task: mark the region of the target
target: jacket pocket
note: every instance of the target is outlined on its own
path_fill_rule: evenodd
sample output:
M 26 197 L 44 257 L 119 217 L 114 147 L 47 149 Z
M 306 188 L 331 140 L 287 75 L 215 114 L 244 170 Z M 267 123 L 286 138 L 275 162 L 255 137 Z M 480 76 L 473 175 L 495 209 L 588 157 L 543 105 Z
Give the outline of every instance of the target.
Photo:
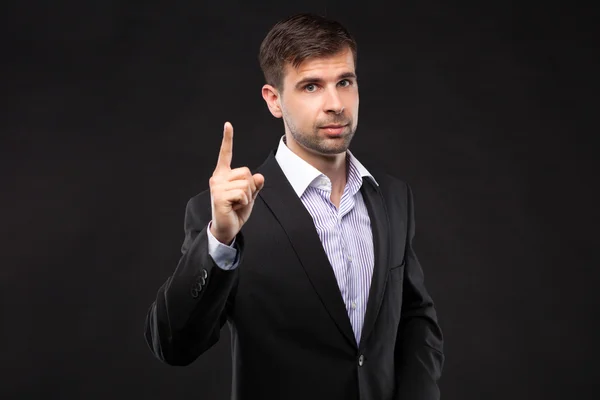
M 404 259 L 401 263 L 390 268 L 390 271 L 403 267 L 404 267 L 406 261 Z

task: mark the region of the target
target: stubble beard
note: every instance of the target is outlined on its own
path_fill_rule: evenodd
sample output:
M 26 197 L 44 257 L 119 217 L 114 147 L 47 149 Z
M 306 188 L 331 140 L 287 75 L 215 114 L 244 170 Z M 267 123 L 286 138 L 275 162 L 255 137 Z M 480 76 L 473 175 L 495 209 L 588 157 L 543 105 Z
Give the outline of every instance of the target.
M 288 118 L 285 111 L 283 117 L 293 139 L 299 144 L 305 148 L 317 153 L 331 155 L 343 153 L 348 149 L 356 131 L 357 126 L 353 126 L 352 120 L 344 129 L 340 138 L 330 138 L 323 134 L 317 126 L 313 127 L 311 132 L 309 133 L 302 131 L 291 122 L 291 118 Z

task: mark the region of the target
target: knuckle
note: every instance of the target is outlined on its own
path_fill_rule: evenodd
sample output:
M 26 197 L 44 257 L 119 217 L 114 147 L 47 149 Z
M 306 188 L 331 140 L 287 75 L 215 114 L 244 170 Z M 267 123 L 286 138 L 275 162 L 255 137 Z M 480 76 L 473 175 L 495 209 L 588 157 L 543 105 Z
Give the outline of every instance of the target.
M 209 182 L 210 184 L 215 186 L 221 184 L 223 181 L 223 176 L 217 173 L 214 173 L 209 180 Z
M 232 170 L 227 172 L 228 173 L 224 175 L 224 179 L 227 181 L 234 181 L 239 178 L 236 177 L 237 173 L 237 170 L 235 169 Z

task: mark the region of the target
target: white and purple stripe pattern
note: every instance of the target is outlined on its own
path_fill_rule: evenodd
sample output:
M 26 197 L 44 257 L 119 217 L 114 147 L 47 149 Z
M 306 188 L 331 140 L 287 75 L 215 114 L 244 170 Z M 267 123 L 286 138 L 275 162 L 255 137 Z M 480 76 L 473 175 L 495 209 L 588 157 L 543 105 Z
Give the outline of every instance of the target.
M 354 331 L 357 342 L 359 344 L 365 314 L 373 270 L 374 262 L 373 240 L 369 215 L 360 190 L 362 183 L 362 177 L 354 163 L 352 156 L 348 156 L 348 179 L 338 208 L 330 201 L 331 185 L 329 178 L 322 174 L 313 180 L 303 193 L 300 199 L 313 218 L 314 224 L 332 267 Z

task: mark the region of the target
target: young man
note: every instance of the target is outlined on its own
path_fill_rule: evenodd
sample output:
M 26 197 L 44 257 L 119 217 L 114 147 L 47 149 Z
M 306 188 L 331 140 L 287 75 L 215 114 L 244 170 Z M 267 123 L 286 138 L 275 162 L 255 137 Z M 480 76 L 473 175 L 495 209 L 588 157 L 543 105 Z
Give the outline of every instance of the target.
M 347 150 L 357 127 L 359 102 L 356 72 L 356 43 L 339 23 L 311 14 L 299 14 L 276 24 L 261 44 L 260 61 L 267 82 L 261 92 L 272 115 L 283 119 L 285 134 L 254 174 L 246 167 L 232 169 L 233 126 L 226 122 L 219 157 L 208 189 L 190 199 L 186 207 L 185 232 L 181 258 L 172 276 L 165 282 L 149 310 L 146 322 L 146 340 L 155 356 L 171 365 L 188 365 L 218 341 L 221 327 L 227 322 L 231 331 L 233 368 L 232 398 L 270 400 L 439 399 L 438 384 L 444 361 L 441 332 L 432 300 L 424 287 L 423 272 L 411 245 L 415 231 L 412 195 L 408 185 L 371 165 L 368 170 Z

